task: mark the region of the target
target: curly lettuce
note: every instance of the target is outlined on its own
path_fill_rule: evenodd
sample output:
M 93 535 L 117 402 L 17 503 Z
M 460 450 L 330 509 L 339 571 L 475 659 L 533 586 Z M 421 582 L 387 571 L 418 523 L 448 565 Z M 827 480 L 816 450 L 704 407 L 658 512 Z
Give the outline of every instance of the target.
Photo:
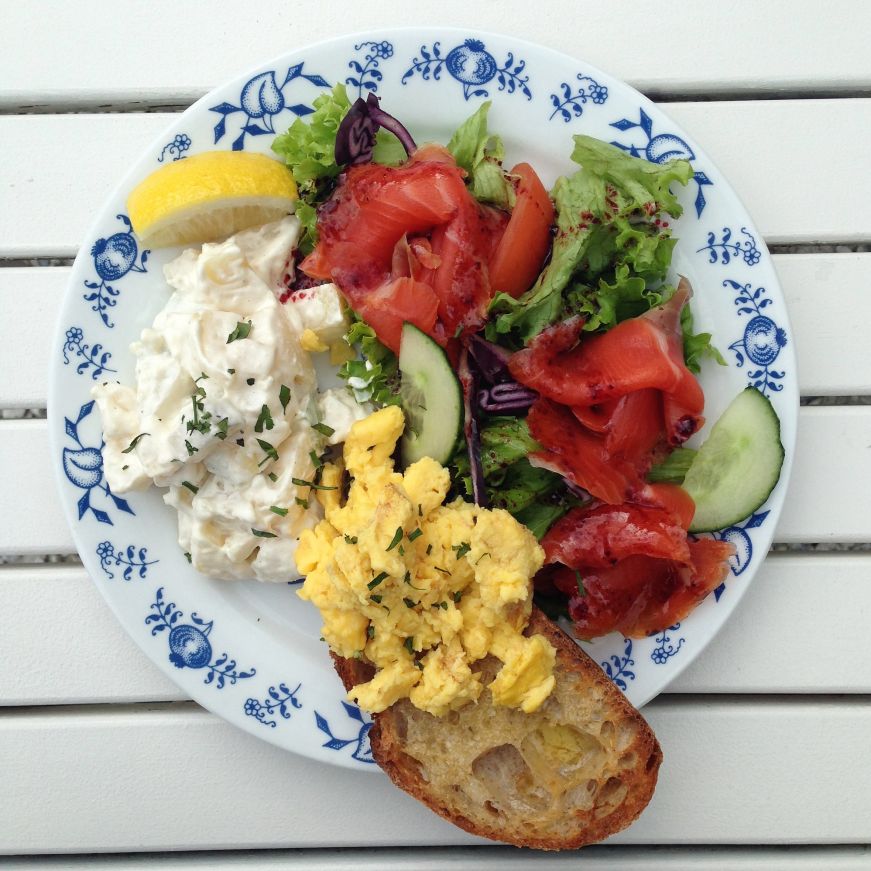
M 503 170 L 504 147 L 501 138 L 489 133 L 487 117 L 492 101 L 486 101 L 455 132 L 448 143 L 447 148 L 461 168 L 467 173 L 470 190 L 479 201 L 491 203 L 505 209 L 513 208 L 515 200 L 515 191 Z
M 344 363 L 337 374 L 346 381 L 348 388 L 359 403 L 370 401 L 380 405 L 400 405 L 399 389 L 400 379 L 397 356 L 379 341 L 373 328 L 358 318 L 352 324 L 346 337 L 347 343 L 359 351 L 359 356 Z
M 313 113 L 304 118 L 297 118 L 285 133 L 277 135 L 272 144 L 272 150 L 282 158 L 291 170 L 299 192 L 296 214 L 300 218 L 302 229 L 299 247 L 303 254 L 310 253 L 317 241 L 316 206 L 329 196 L 336 178 L 343 169 L 335 161 L 335 145 L 338 128 L 351 106 L 344 84 L 336 84 L 330 92 L 323 93 L 313 101 Z M 398 164 L 405 159 L 405 151 L 398 139 L 387 131 L 379 130 L 373 152 L 373 161 L 389 165 Z
M 497 295 L 492 304 L 488 337 L 519 346 L 567 313 L 582 313 L 587 316 L 586 330 L 605 328 L 664 300 L 673 290 L 663 286 L 675 243 L 668 228 L 655 220 L 664 213 L 678 218 L 683 210 L 670 188 L 673 181 L 685 186 L 692 176 L 692 168 L 686 160 L 675 160 L 662 165 L 635 158 L 608 143 L 577 134 L 571 159 L 582 167 L 570 177 L 559 177 L 552 191 L 557 213 L 557 230 L 550 262 L 531 289 L 517 300 L 505 294 Z

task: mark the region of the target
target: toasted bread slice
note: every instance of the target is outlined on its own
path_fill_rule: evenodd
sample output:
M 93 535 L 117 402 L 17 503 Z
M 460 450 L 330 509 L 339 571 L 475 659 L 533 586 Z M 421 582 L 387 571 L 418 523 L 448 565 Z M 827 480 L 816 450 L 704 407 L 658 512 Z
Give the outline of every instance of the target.
M 493 704 L 488 689 L 474 702 L 439 719 L 414 707 L 405 699 L 375 717 L 369 737 L 374 757 L 395 784 L 456 825 L 476 835 L 516 845 L 551 850 L 574 848 L 597 842 L 628 826 L 644 809 L 653 794 L 662 757 L 660 747 L 648 724 L 597 666 L 566 634 L 535 608 L 526 634 L 544 634 L 557 650 L 554 691 L 538 711 L 531 714 Z M 372 677 L 372 667 L 360 661 L 334 658 L 336 669 L 347 689 Z M 498 661 L 490 656 L 479 664 L 487 685 L 500 667 Z

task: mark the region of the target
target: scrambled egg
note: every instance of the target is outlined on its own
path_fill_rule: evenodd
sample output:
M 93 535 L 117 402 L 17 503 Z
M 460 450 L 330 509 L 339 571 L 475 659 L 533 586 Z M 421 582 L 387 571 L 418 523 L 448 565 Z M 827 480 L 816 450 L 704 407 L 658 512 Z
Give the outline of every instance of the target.
M 319 607 L 324 623 L 322 634 L 334 652 L 344 657 L 364 657 L 377 667 L 373 680 L 353 687 L 348 697 L 369 711 L 379 712 L 406 696 L 417 707 L 439 717 L 478 698 L 484 688 L 472 664 L 492 653 L 504 664 L 489 687 L 495 703 L 534 712 L 553 689 L 555 650 L 543 636 L 523 637 L 532 606 L 532 577 L 542 564 L 545 555 L 532 534 L 504 510 L 488 510 L 458 500 L 443 506 L 450 484 L 448 471 L 429 457 L 412 464 L 404 474 L 394 471 L 392 455 L 405 423 L 400 409 L 389 406 L 354 424 L 344 445 L 344 462 L 324 467 L 319 494 L 326 518 L 301 535 L 295 562 L 307 578 L 298 595 Z M 342 480 L 345 467 L 352 480 L 346 501 L 342 504 Z

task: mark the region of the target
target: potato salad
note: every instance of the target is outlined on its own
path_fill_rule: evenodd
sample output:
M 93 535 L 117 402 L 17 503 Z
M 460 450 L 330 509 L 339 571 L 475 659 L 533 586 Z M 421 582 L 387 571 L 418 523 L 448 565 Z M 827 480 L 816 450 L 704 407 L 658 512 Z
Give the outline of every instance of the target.
M 337 287 L 328 283 L 291 296 L 285 303 L 279 302 L 299 232 L 299 221 L 293 216 L 257 228 L 243 231 L 218 244 L 204 244 L 200 250 L 186 250 L 165 267 L 165 279 L 175 293 L 131 349 L 136 358 L 135 387 L 106 381 L 92 390 L 103 419 L 105 445 L 102 451 L 107 479 L 114 492 L 122 493 L 155 485 L 169 488 L 163 499 L 178 512 L 179 543 L 197 571 L 216 578 L 284 581 L 297 577 L 294 556 L 300 531 L 314 526 L 322 515 L 315 493 L 323 450 L 344 440 L 352 424 L 372 411 L 371 407 L 357 402 L 344 388 L 319 391 L 312 355 L 343 343 L 348 324 Z

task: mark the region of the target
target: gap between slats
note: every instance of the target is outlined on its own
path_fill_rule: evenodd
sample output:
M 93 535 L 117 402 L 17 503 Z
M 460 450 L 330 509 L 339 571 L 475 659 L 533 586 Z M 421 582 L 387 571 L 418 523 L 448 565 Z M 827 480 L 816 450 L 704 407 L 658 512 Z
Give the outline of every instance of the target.
M 144 863 L 159 863 L 160 871 L 185 871 L 196 868 L 233 869 L 244 867 L 248 871 L 394 871 L 461 871 L 470 867 L 480 871 L 526 871 L 530 869 L 576 870 L 580 866 L 587 871 L 734 871 L 821 871 L 868 871 L 869 848 L 861 846 L 809 847 L 805 846 L 665 847 L 653 845 L 616 847 L 599 845 L 585 848 L 582 853 L 547 854 L 501 846 L 458 847 L 398 848 L 360 848 L 352 850 L 314 849 L 244 851 L 112 855 L 108 856 L 21 857 L 5 862 L 6 871 L 31 871 L 35 868 L 62 869 L 98 868 L 107 871 L 138 871 Z
M 0 718 L 0 760 L 4 773 L 0 850 L 24 852 L 150 849 L 226 849 L 250 847 L 469 844 L 475 840 L 440 820 L 377 774 L 340 769 L 290 754 L 242 732 L 206 712 L 187 708 L 176 711 L 116 710 Z M 665 760 L 652 804 L 632 827 L 614 838 L 611 844 L 868 843 L 871 802 L 865 760 L 871 717 L 871 700 L 673 700 L 654 701 L 644 712 L 662 743 Z
M 678 16 L 663 16 L 661 8 L 640 6 L 619 20 L 619 38 L 615 38 L 615 19 L 609 6 L 574 0 L 552 0 L 543 16 L 540 6 L 520 0 L 501 0 L 498 15 L 489 5 L 447 0 L 432 6 L 387 0 L 374 4 L 320 4 L 317 16 L 300 0 L 248 9 L 243 16 L 232 0 L 219 0 L 209 5 L 209 14 L 179 19 L 179 4 L 161 0 L 117 14 L 115 5 L 105 1 L 91 4 L 85 22 L 76 5 L 52 9 L 52 27 L 33 27 L 30 6 L 13 4 L 6 10 L 0 38 L 0 104 L 37 103 L 60 105 L 71 99 L 101 104 L 132 100 L 189 101 L 213 86 L 292 48 L 344 33 L 406 25 L 420 27 L 461 26 L 465 31 L 496 30 L 560 50 L 606 70 L 648 93 L 689 94 L 776 92 L 783 90 L 848 92 L 871 87 L 864 40 L 871 27 L 871 17 L 866 4 L 829 2 L 822 20 L 817 6 L 778 0 L 740 0 L 724 5 L 690 2 Z M 401 75 L 410 45 L 383 68 L 386 76 Z M 668 63 L 656 63 L 651 45 L 668 54 Z M 166 20 L 181 21 L 178 27 L 166 29 Z M 346 72 L 339 64 L 334 75 Z
M 871 694 L 871 659 L 854 655 L 866 645 L 871 615 L 871 555 L 863 554 L 770 554 L 737 611 L 703 653 L 669 686 L 669 694 L 806 694 L 820 693 Z M 5 601 L 14 601 L 19 615 L 0 635 L 0 705 L 21 706 L 184 701 L 185 695 L 153 665 L 121 628 L 94 586 L 125 582 L 100 575 L 92 581 L 80 567 L 44 566 L 0 569 L 0 591 Z M 838 625 L 838 632 L 823 645 L 808 644 L 821 626 Z M 729 589 L 737 592 L 743 580 L 731 578 Z
M 871 99 L 846 100 L 756 101 L 725 103 L 671 103 L 666 110 L 696 138 L 743 199 L 764 237 L 772 244 L 871 242 L 871 198 L 868 194 L 864 143 L 871 113 Z M 125 115 L 68 115 L 0 116 L 0 136 L 8 152 L 0 167 L 0 185 L 7 190 L 7 204 L 0 216 L 0 257 L 71 256 L 82 243 L 93 214 L 144 147 L 178 117 L 174 115 L 137 113 Z M 51 148 L 39 147 L 46 142 L 64 142 L 65 161 L 57 161 Z M 829 153 L 833 142 L 838 142 L 838 160 L 819 160 L 820 153 Z M 45 221 L 45 213 L 33 205 L 50 204 L 53 220 Z
M 788 494 L 774 539 L 783 543 L 871 543 L 871 489 L 860 484 L 871 479 L 871 406 L 847 407 L 806 407 L 800 409 L 797 450 Z M 65 481 L 57 491 L 53 470 L 48 462 L 48 429 L 46 420 L 12 420 L 0 423 L 0 476 L 6 492 L 17 496 L 3 504 L 3 522 L 0 526 L 0 555 L 37 555 L 73 552 L 74 546 L 58 500 L 65 499 L 73 506 L 81 493 Z M 133 493 L 131 501 L 135 511 L 136 497 Z
M 810 396 L 854 396 L 871 394 L 871 369 L 867 364 L 865 325 L 871 321 L 871 297 L 866 289 L 871 270 L 871 253 L 775 254 L 774 261 L 783 287 L 794 332 L 801 392 Z M 0 367 L 0 409 L 43 408 L 46 402 L 48 366 L 32 364 L 38 360 L 62 363 L 62 347 L 52 347 L 57 312 L 62 302 L 70 272 L 69 267 L 0 268 L 0 309 L 5 313 L 0 325 L 0 343 L 8 359 L 19 364 Z M 111 332 L 100 339 L 115 357 L 127 350 L 113 346 Z M 842 317 L 821 316 L 821 307 L 831 311 L 834 299 Z M 82 361 L 73 354 L 69 355 L 73 366 Z

